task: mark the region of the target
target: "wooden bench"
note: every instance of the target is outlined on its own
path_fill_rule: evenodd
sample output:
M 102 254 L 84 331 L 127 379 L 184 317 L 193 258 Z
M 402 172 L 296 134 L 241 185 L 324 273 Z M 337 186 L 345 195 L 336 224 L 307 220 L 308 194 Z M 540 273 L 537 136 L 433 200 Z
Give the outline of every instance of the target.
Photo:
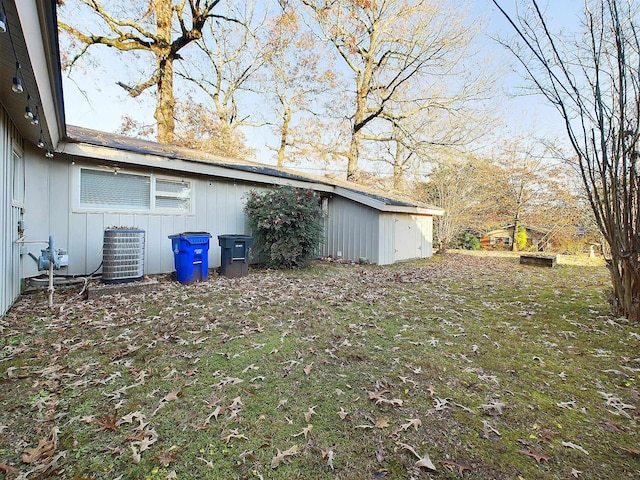
M 520 256 L 520 264 L 526 265 L 530 265 L 546 267 L 551 268 L 555 266 L 557 262 L 557 256 L 528 255 L 524 254 Z

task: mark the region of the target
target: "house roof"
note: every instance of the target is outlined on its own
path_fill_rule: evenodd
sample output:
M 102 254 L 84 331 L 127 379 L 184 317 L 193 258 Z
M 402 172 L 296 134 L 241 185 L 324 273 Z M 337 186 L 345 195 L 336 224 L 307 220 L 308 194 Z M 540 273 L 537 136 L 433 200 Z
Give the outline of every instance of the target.
M 503 232 L 514 228 L 514 224 L 510 224 L 498 229 L 493 230 L 486 233 L 486 236 L 491 236 L 501 232 Z M 520 225 L 528 230 L 539 233 L 546 234 L 551 230 L 546 228 L 534 227 L 526 225 Z
M 41 133 L 44 141 L 54 150 L 58 141 L 64 134 L 65 125 L 56 13 L 55 0 L 2 0 L 7 20 L 7 32 L 0 34 L 0 86 L 0 101 L 23 138 L 34 144 L 38 143 Z M 12 85 L 12 79 L 16 74 L 16 61 L 20 66 L 18 75 L 25 90 L 21 93 L 14 93 L 8 86 Z M 32 112 L 38 106 L 39 124 L 34 126 L 24 116 L 25 108 L 29 102 Z
M 117 134 L 93 130 L 82 127 L 67 125 L 65 141 L 60 145 L 59 151 L 66 154 L 105 161 L 115 168 L 125 165 L 151 167 L 188 173 L 228 178 L 263 183 L 270 183 L 309 188 L 339 195 L 382 211 L 428 215 L 443 215 L 442 209 L 409 201 L 371 188 L 333 178 L 311 175 L 291 169 L 280 168 L 242 159 L 220 156 L 197 150 L 129 137 Z

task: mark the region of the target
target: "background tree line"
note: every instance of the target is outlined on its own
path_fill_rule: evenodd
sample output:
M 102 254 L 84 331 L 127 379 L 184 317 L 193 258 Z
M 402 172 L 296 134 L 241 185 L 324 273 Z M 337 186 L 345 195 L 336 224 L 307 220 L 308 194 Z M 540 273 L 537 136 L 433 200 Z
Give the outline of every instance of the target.
M 194 147 L 225 155 L 246 156 L 251 154 L 245 143 L 246 127 L 271 129 L 274 141 L 271 145 L 279 166 L 290 165 L 302 160 L 333 166 L 345 172 L 346 179 L 367 181 L 367 170 L 387 169 L 395 189 L 402 189 L 412 176 L 448 148 L 462 148 L 480 135 L 488 117 L 484 104 L 493 81 L 473 47 L 481 25 L 477 18 L 465 18 L 458 2 L 423 0 L 282 0 L 233 2 L 228 0 L 145 0 L 131 1 L 64 0 L 59 12 L 64 66 L 71 77 L 82 75 L 82 69 L 99 68 L 101 47 L 110 47 L 127 67 L 116 82 L 130 95 L 155 104 L 154 123 L 145 125 L 125 114 L 121 132 L 138 136 L 153 136 L 160 142 Z

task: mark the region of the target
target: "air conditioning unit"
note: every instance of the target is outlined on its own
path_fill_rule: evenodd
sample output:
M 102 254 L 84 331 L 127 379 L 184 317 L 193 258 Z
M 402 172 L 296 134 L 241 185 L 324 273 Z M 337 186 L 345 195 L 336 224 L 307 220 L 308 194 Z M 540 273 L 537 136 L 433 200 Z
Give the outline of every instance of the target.
M 123 283 L 137 281 L 142 279 L 144 275 L 144 260 L 145 232 L 144 230 L 124 228 L 109 228 L 104 230 L 102 281 L 105 283 Z

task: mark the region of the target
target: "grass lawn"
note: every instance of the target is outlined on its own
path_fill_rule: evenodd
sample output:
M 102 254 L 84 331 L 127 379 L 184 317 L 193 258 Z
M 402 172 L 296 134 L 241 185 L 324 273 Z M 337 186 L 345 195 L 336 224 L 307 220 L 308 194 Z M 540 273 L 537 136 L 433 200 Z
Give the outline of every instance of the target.
M 77 295 L 79 288 L 56 291 L 56 307 L 49 311 L 44 293 L 25 296 L 0 320 L 0 478 L 133 479 L 631 479 L 640 478 L 640 327 L 607 315 L 608 272 L 601 266 L 559 265 L 552 269 L 519 265 L 517 258 L 472 256 L 451 253 L 424 261 L 387 267 L 318 263 L 306 270 L 256 271 L 242 279 L 211 278 L 205 283 L 183 286 L 163 278 L 143 293 L 125 293 L 84 300 Z

